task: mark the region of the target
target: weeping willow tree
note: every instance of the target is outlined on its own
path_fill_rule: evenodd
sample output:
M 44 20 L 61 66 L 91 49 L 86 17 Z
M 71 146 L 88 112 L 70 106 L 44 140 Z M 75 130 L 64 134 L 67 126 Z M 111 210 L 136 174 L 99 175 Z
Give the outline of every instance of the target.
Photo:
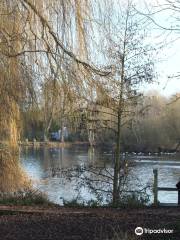
M 21 25 L 20 21 L 21 17 L 15 6 L 12 2 L 8 3 L 7 1 L 1 1 L 0 6 L 0 34 L 1 38 L 0 45 L 0 73 L 1 71 L 0 80 L 0 139 L 1 143 L 0 148 L 0 191 L 14 191 L 25 186 L 27 184 L 27 180 L 20 166 L 19 161 L 19 151 L 18 144 L 20 129 L 19 123 L 20 119 L 19 103 L 22 96 L 22 92 L 23 86 L 21 72 L 21 65 L 17 58 L 10 58 L 5 55 L 10 54 L 19 49 L 21 43 L 20 42 Z
M 94 66 L 89 60 L 88 37 L 88 31 L 91 25 L 90 21 L 91 7 L 88 1 L 42 1 L 40 2 L 25 0 L 21 2 L 29 19 L 26 23 L 26 31 L 31 37 L 21 49 L 12 56 L 26 56 L 26 64 L 29 60 L 33 65 L 33 71 L 39 74 L 41 77 L 35 79 L 36 83 L 39 82 L 38 95 L 44 91 L 45 85 L 54 86 L 55 88 L 57 82 L 61 89 L 61 93 L 58 95 L 67 96 L 65 86 L 69 85 L 73 92 L 79 94 L 80 97 L 85 99 L 87 95 L 92 95 L 91 91 L 93 83 L 93 75 L 106 75 L 108 72 L 100 70 Z M 46 102 L 48 102 L 48 108 L 44 108 L 44 115 L 46 120 L 44 126 L 44 139 L 47 139 L 48 133 L 52 121 L 52 115 L 55 111 L 55 103 L 57 98 L 53 97 L 54 91 L 48 91 L 53 93 L 46 95 Z M 63 112 L 64 106 L 70 101 L 66 98 L 60 98 L 63 100 L 60 104 L 61 112 Z M 64 116 L 67 114 L 61 113 L 61 127 L 63 130 Z
M 89 54 L 87 33 L 90 25 L 91 7 L 88 1 L 72 0 L 46 0 L 41 1 L 23 0 L 7 1 L 3 0 L 0 4 L 0 66 L 1 70 L 0 83 L 0 134 L 1 138 L 0 167 L 0 190 L 14 190 L 20 188 L 24 183 L 24 176 L 18 163 L 19 153 L 18 143 L 20 132 L 20 109 L 24 104 L 26 98 L 31 98 L 31 104 L 35 92 L 36 96 L 36 103 L 40 103 L 40 94 L 43 90 L 42 86 L 45 81 L 58 82 L 61 87 L 62 95 L 65 93 L 67 84 L 71 84 L 73 91 L 77 92 L 80 96 L 87 96 L 91 90 L 91 87 L 94 83 L 94 75 L 105 76 L 110 72 L 94 66 L 88 58 Z M 54 108 L 53 100 L 50 107 Z

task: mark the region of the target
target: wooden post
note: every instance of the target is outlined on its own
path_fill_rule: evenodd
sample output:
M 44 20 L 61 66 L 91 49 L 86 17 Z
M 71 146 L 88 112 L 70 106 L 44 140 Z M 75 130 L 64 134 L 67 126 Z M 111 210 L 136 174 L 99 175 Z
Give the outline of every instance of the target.
M 180 207 L 180 189 L 178 189 L 178 204 Z
M 178 191 L 178 204 L 180 207 L 180 180 L 176 185 L 176 187 Z
M 153 169 L 154 179 L 153 191 L 154 193 L 154 205 L 157 206 L 158 204 L 158 170 L 157 169 Z

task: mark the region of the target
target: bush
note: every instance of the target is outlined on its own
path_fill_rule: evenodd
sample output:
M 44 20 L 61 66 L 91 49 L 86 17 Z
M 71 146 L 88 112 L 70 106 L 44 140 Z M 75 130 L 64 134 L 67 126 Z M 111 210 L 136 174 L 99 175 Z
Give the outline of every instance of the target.
M 67 200 L 63 199 L 63 205 L 66 207 L 85 207 L 85 202 L 79 202 L 78 199 Z
M 27 191 L 20 191 L 13 193 L 9 194 L 3 193 L 1 193 L 0 200 L 0 205 L 50 205 L 54 204 L 52 203 L 48 200 L 46 195 L 38 191 L 29 190 Z
M 79 199 L 76 198 L 69 201 L 64 199 L 63 200 L 63 205 L 66 207 L 89 207 L 94 208 L 102 206 L 102 204 L 98 201 L 92 199 L 88 201 L 83 201 Z
M 108 205 L 109 207 L 124 208 L 139 208 L 146 207 L 148 204 L 150 200 L 149 195 L 146 193 L 133 192 L 131 193 L 123 194 L 123 196 L 121 196 L 120 200 L 117 206 L 114 206 L 112 202 Z
M 147 194 L 134 192 L 130 194 L 128 194 L 123 196 L 120 201 L 119 206 L 124 207 L 142 207 L 147 206 L 147 205 L 149 201 L 149 195 Z

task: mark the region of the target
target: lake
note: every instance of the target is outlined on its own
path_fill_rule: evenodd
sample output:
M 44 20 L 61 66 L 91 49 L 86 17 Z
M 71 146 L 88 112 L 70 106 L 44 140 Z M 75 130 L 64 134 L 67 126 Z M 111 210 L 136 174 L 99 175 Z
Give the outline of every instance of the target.
M 64 177 L 62 169 L 70 169 L 74 167 L 88 165 L 95 166 L 104 166 L 108 169 L 112 170 L 113 162 L 113 155 L 111 151 L 105 151 L 103 152 L 96 149 L 89 148 L 82 146 L 74 146 L 69 148 L 23 148 L 21 151 L 21 162 L 25 171 L 32 180 L 35 187 L 41 191 L 46 193 L 50 200 L 56 203 L 62 204 L 62 198 L 69 200 L 76 198 L 78 194 L 85 200 L 89 200 L 94 198 L 94 196 L 86 186 L 82 186 L 77 194 L 76 187 L 76 181 L 69 181 Z M 138 185 L 134 179 L 138 179 L 142 186 L 148 184 L 153 185 L 153 169 L 158 168 L 158 185 L 162 187 L 174 187 L 180 178 L 180 155 L 169 154 L 158 156 L 159 155 L 151 156 L 145 156 L 141 154 L 136 155 L 135 153 L 133 154 L 123 154 L 122 157 L 127 162 L 133 163 L 131 167 L 131 175 L 130 184 L 135 189 Z M 169 203 L 177 203 L 177 192 L 159 192 L 158 196 L 159 202 Z M 151 202 L 152 200 L 152 193 L 148 192 L 151 194 Z

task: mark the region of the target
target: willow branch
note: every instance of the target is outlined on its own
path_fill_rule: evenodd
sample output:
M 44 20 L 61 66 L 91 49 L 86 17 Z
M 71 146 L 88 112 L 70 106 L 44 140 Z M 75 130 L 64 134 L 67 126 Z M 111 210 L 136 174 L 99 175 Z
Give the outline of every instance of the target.
M 97 74 L 101 76 L 106 76 L 110 74 L 112 72 L 110 71 L 104 71 L 97 68 L 84 61 L 83 61 L 76 57 L 76 55 L 71 51 L 67 49 L 59 39 L 56 34 L 52 29 L 47 20 L 42 15 L 31 1 L 27 0 L 21 0 L 24 6 L 24 2 L 28 7 L 30 7 L 33 12 L 38 16 L 43 26 L 44 26 L 48 29 L 49 33 L 53 38 L 57 45 L 58 46 L 62 49 L 63 52 L 74 60 L 77 64 L 81 64 L 82 65 L 87 69 L 92 71 Z

